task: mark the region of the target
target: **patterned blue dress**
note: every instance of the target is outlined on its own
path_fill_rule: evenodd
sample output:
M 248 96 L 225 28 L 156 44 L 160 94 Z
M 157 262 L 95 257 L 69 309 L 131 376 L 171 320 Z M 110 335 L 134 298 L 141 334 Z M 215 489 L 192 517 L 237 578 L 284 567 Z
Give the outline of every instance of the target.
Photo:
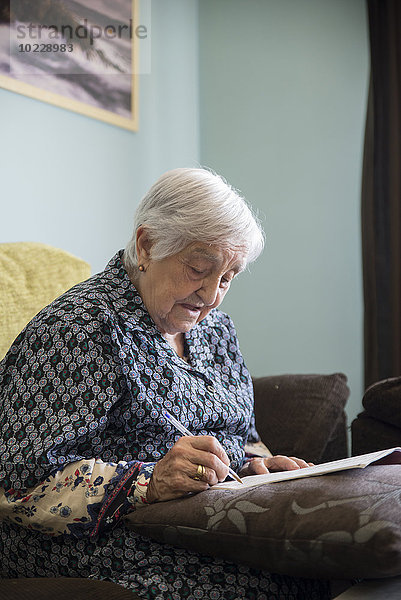
M 182 361 L 158 331 L 123 266 L 120 251 L 111 260 L 103 272 L 74 287 L 39 313 L 16 339 L 0 366 L 0 510 L 4 519 L 0 524 L 0 577 L 52 577 L 64 576 L 109 579 L 129 588 L 142 598 L 165 599 L 231 598 L 324 599 L 329 597 L 328 583 L 271 574 L 154 542 L 125 528 L 122 517 L 143 505 L 147 485 L 156 462 L 168 452 L 180 436 L 161 414 L 164 407 L 196 435 L 214 435 L 228 453 L 233 470 L 239 470 L 244 463 L 244 443 L 257 437 L 254 425 L 252 383 L 240 352 L 235 330 L 230 318 L 216 309 L 184 336 L 188 361 Z

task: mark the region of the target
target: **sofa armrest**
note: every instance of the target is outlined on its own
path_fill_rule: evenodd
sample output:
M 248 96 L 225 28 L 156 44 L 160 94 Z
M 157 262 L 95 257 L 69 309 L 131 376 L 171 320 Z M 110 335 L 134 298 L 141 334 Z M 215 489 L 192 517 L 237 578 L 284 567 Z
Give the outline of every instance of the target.
M 262 440 L 273 454 L 293 455 L 317 463 L 347 457 L 348 451 L 346 428 L 346 419 L 344 409 L 349 393 L 346 376 L 342 372 L 329 375 L 318 375 L 312 374 L 271 376 L 253 379 L 255 399 L 255 409 L 256 427 Z
M 356 455 L 373 452 L 384 449 L 400 446 L 401 440 L 401 428 L 382 421 L 369 415 L 365 410 L 357 415 L 351 424 L 352 444 L 351 450 L 353 455 Z
M 352 440 L 352 454 L 358 454 L 367 453 L 400 445 L 401 435 L 401 377 L 397 376 L 376 382 L 368 387 L 365 391 L 362 403 L 364 409 L 351 424 Z

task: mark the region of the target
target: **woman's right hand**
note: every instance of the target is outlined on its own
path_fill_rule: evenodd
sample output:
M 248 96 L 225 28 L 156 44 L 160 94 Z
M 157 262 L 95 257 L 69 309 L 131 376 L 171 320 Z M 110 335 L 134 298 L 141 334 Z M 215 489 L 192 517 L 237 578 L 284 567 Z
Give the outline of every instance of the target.
M 217 439 L 212 436 L 186 436 L 180 438 L 164 457 L 157 462 L 148 485 L 146 498 L 147 502 L 163 501 L 181 497 L 191 492 L 194 493 L 206 490 L 209 486 L 225 480 L 228 474 L 229 459 L 225 451 Z M 195 479 L 199 465 L 205 466 L 205 473 L 200 481 Z

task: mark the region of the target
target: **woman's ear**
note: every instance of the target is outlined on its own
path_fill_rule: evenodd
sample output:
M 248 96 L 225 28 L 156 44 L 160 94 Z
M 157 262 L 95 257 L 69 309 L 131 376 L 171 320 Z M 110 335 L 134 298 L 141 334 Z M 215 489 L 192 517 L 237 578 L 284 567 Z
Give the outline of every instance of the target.
M 152 242 L 149 236 L 146 226 L 140 225 L 137 230 L 136 235 L 136 247 L 138 262 L 146 267 L 149 262 L 151 256 L 151 252 Z

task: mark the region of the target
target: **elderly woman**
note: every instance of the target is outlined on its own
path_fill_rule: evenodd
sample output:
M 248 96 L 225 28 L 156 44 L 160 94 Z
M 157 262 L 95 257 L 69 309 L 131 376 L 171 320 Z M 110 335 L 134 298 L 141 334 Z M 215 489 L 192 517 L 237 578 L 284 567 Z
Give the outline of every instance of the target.
M 203 491 L 228 477 L 229 466 L 241 476 L 273 470 L 299 469 L 307 465 L 301 459 L 282 457 L 245 460 L 244 444 L 258 438 L 254 428 L 252 383 L 240 352 L 234 325 L 228 316 L 217 310 L 235 277 L 263 250 L 263 232 L 243 199 L 218 176 L 201 169 L 177 169 L 162 176 L 149 191 L 137 210 L 133 236 L 125 250 L 117 253 L 101 273 L 76 286 L 41 311 L 21 333 L 0 365 L 0 510 L 4 520 L 0 526 L 0 577 L 42 577 L 63 576 L 110 579 L 128 588 L 142 598 L 170 599 L 193 598 L 281 598 L 311 599 L 328 597 L 327 583 L 266 573 L 151 541 L 125 528 L 123 516 L 148 504 Z M 195 435 L 183 438 L 162 414 L 165 408 Z

